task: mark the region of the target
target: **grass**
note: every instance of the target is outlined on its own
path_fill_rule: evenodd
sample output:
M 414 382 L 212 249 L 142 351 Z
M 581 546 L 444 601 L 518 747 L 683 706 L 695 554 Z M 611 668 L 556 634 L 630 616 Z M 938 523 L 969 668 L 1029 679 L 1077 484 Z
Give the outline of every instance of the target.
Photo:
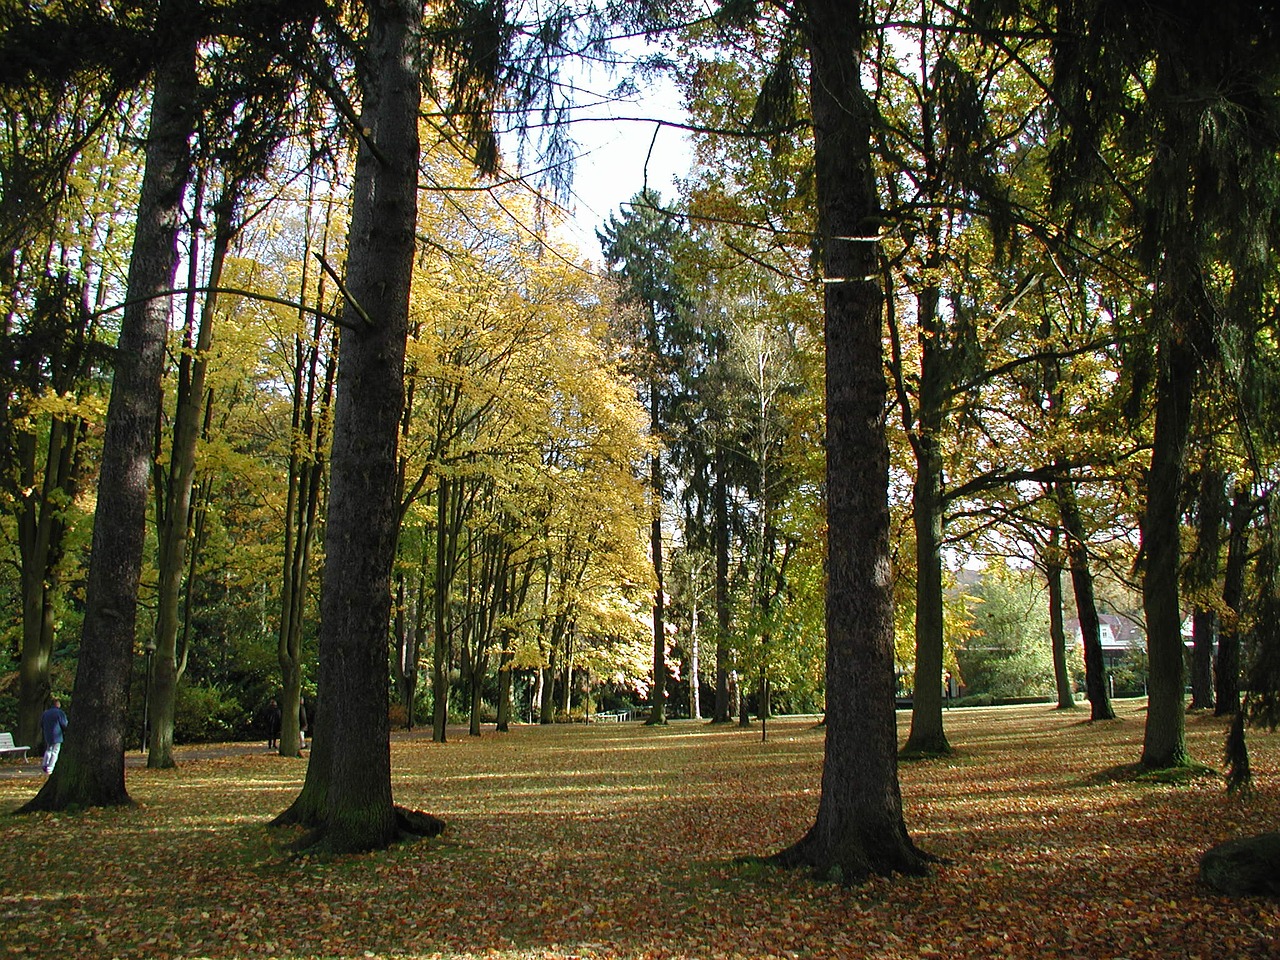
M 946 720 L 954 755 L 901 767 L 906 823 L 920 846 L 949 860 L 925 880 L 878 880 L 851 890 L 749 861 L 793 842 L 811 824 L 818 797 L 823 732 L 809 719 L 777 719 L 763 745 L 758 732 L 695 724 L 532 727 L 439 745 L 398 734 L 392 746 L 396 800 L 446 818 L 444 837 L 335 861 L 286 857 L 288 835 L 264 825 L 297 795 L 306 761 L 286 760 L 249 745 L 230 746 L 223 756 L 183 760 L 177 771 L 128 770 L 134 809 L 0 818 L 0 952 L 52 958 L 491 958 L 868 958 L 899 960 L 932 957 L 1219 958 L 1280 957 L 1280 905 L 1266 900 L 1230 901 L 1202 889 L 1196 878 L 1199 853 L 1220 840 L 1280 828 L 1280 735 L 1251 735 L 1256 788 L 1248 800 L 1226 796 L 1219 777 L 1197 776 L 1166 783 L 1098 776 L 1131 763 L 1141 753 L 1142 703 L 1119 702 L 1119 722 L 1100 724 L 1041 705 L 949 711 Z M 1188 742 L 1197 761 L 1212 762 L 1221 754 L 1225 725 L 1211 716 L 1188 717 Z M 0 810 L 14 811 L 39 785 L 39 774 L 0 778 Z

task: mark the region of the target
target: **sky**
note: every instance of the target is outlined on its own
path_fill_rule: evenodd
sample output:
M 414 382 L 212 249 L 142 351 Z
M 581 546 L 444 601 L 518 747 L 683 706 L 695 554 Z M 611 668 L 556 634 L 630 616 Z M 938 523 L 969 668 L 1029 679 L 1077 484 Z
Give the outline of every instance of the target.
M 660 126 L 656 120 L 683 122 L 687 119 L 677 87 L 664 77 L 637 80 L 640 90 L 638 97 L 629 101 L 586 106 L 575 111 L 571 131 L 579 149 L 571 195 L 566 205 L 572 217 L 564 230 L 567 238 L 576 244 L 583 256 L 598 260 L 601 251 L 594 232 L 645 186 L 658 191 L 666 200 L 676 197 L 675 179 L 687 176 L 692 162 L 692 151 L 682 130 Z M 589 77 L 581 82 L 585 91 L 604 91 L 612 84 L 608 78 Z

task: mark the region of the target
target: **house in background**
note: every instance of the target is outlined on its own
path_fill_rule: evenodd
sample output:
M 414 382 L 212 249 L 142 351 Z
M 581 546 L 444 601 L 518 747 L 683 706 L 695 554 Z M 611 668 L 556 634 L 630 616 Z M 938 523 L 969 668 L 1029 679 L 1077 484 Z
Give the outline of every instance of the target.
M 1126 667 L 1135 654 L 1145 654 L 1146 635 L 1143 627 L 1133 619 L 1119 614 L 1099 614 L 1100 637 L 1104 663 L 1108 671 Z M 1077 648 L 1083 647 L 1083 634 L 1078 618 L 1065 621 L 1066 632 Z

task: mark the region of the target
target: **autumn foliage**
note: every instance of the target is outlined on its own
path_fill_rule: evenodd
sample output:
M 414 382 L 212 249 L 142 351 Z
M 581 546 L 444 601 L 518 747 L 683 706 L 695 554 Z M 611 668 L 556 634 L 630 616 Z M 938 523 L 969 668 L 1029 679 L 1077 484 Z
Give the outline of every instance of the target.
M 1144 703 L 1120 701 L 1118 721 L 1095 723 L 1042 706 L 951 711 L 946 718 L 955 756 L 902 766 L 906 823 L 921 847 L 948 860 L 925 879 L 882 881 L 848 889 L 750 861 L 794 841 L 814 819 L 824 734 L 811 717 L 772 720 L 767 743 L 757 731 L 680 722 L 662 728 L 612 724 L 514 728 L 512 734 L 438 744 L 398 734 L 391 753 L 396 801 L 444 816 L 449 825 L 444 836 L 346 859 L 291 858 L 285 848 L 294 835 L 265 825 L 297 793 L 305 761 L 281 758 L 256 744 L 178 753 L 178 770 L 127 769 L 135 807 L 0 818 L 0 941 L 5 954 L 65 959 L 118 957 L 299 958 L 323 957 L 494 958 L 854 957 L 893 960 L 933 957 L 1219 958 L 1276 957 L 1280 939 L 1280 907 L 1272 900 L 1231 900 L 1208 893 L 1196 880 L 1199 853 L 1218 840 L 1275 829 L 1280 822 L 1280 736 L 1253 735 L 1256 789 L 1249 799 L 1230 798 L 1210 772 L 1172 782 L 1132 779 L 1124 771 L 1141 749 Z M 13 811 L 39 784 L 38 765 L 7 762 L 0 770 L 0 810 Z M 1189 742 L 1196 757 L 1212 763 L 1222 749 L 1223 721 L 1197 714 L 1188 719 Z

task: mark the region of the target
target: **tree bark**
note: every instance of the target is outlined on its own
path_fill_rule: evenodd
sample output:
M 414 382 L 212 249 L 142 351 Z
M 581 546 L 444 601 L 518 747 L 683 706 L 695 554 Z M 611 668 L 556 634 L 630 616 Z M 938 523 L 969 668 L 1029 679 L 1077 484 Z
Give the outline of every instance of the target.
M 656 452 L 651 455 L 651 474 L 650 479 L 653 514 L 650 537 L 655 580 L 655 589 L 652 607 L 653 631 L 653 685 L 651 693 L 649 725 L 666 724 L 666 689 L 667 671 L 665 659 L 665 606 L 662 517 L 663 487 L 663 475 L 660 455 Z M 653 440 L 657 442 L 661 428 L 657 407 L 657 389 L 651 385 L 650 390 Z
M 1221 556 L 1222 529 L 1225 521 L 1226 505 L 1224 491 L 1225 477 L 1221 471 L 1208 465 L 1203 468 L 1198 499 L 1196 543 L 1187 567 L 1187 586 L 1195 600 L 1193 615 L 1193 640 L 1191 664 L 1191 709 L 1214 709 L 1213 659 L 1219 631 L 1218 616 L 1207 597 L 1217 586 Z
M 134 647 L 138 587 L 145 540 L 145 525 L 155 428 L 161 402 L 161 382 L 171 303 L 170 296 L 178 263 L 177 239 L 183 197 L 191 174 L 190 146 L 197 89 L 195 41 L 173 38 L 171 50 L 156 69 L 144 171 L 127 285 L 127 298 L 116 355 L 103 450 L 79 660 L 69 713 L 71 722 L 58 766 L 24 811 L 130 804 L 124 778 L 127 697 Z M 175 0 L 162 8 L 162 24 L 179 24 L 185 17 L 187 3 Z
M 731 723 L 733 705 L 731 700 L 729 679 L 731 658 L 730 641 L 731 608 L 729 580 L 729 547 L 728 494 L 725 470 L 723 445 L 717 440 L 715 463 L 714 497 L 715 521 L 714 543 L 715 547 L 715 603 L 717 630 L 716 635 L 716 694 L 713 723 Z
M 821 796 L 815 823 L 798 843 L 774 857 L 781 864 L 809 866 L 821 875 L 853 882 L 873 874 L 924 874 L 929 858 L 916 848 L 906 830 L 898 780 L 888 494 L 888 451 L 884 424 L 886 392 L 883 368 L 881 267 L 874 238 L 880 231 L 880 213 L 870 152 L 872 107 L 861 86 L 862 45 L 867 13 L 864 7 L 837 0 L 805 0 L 811 59 L 810 92 L 815 134 L 815 167 L 822 257 L 825 273 L 828 537 L 826 737 Z
M 1180 496 L 1190 420 L 1196 363 L 1191 345 L 1168 340 L 1162 342 L 1157 356 L 1156 417 L 1151 464 L 1147 480 L 1146 503 L 1141 529 L 1144 559 L 1143 598 L 1147 629 L 1149 672 L 1149 698 L 1141 766 L 1156 769 L 1187 765 L 1190 761 L 1185 742 L 1185 673 L 1179 590 L 1181 519 Z
M 370 0 L 361 122 L 363 131 L 357 163 L 335 409 L 329 510 L 325 540 L 326 561 L 322 597 L 318 697 L 323 704 L 313 731 L 315 747 L 302 793 L 319 787 L 325 795 L 321 817 L 308 841 L 334 853 L 382 849 L 397 837 L 401 824 L 393 807 L 390 777 L 389 682 L 387 632 L 390 620 L 391 574 L 399 527 L 397 442 L 404 399 L 403 376 L 416 223 L 420 87 L 417 52 L 422 8 L 408 0 Z
M 1058 704 L 1058 709 L 1068 710 L 1076 708 L 1072 681 L 1068 664 L 1063 609 L 1063 589 L 1062 578 L 1063 570 L 1060 547 L 1060 529 L 1055 527 L 1053 532 L 1052 541 L 1047 549 L 1045 566 L 1048 591 L 1051 647 Z
M 276 652 L 282 683 L 281 699 L 282 721 L 278 749 L 281 756 L 300 757 L 299 711 L 303 678 L 302 646 L 308 588 L 324 489 L 327 437 L 324 432 L 333 398 L 337 343 L 332 336 L 328 353 L 322 348 L 325 332 L 321 311 L 316 311 L 309 341 L 296 335 L 294 343 L 291 437 L 285 514 L 280 616 Z M 315 300 L 317 307 L 324 304 L 326 285 L 323 273 L 317 278 Z M 305 295 L 310 248 L 310 230 L 304 248 L 302 289 Z M 321 246 L 326 248 L 331 215 L 327 211 Z
M 1101 643 L 1101 626 L 1096 606 L 1093 577 L 1089 559 L 1086 535 L 1071 481 L 1065 479 L 1055 483 L 1055 493 L 1067 546 L 1067 552 L 1078 618 L 1082 635 L 1086 677 L 1086 694 L 1091 704 L 1091 720 L 1109 720 L 1115 717 L 1110 700 L 1106 670 Z M 1065 462 L 1058 462 L 1059 475 L 1065 476 L 1067 469 Z
M 941 289 L 934 283 L 927 283 L 917 298 L 921 356 L 920 381 L 916 422 L 908 425 L 916 466 L 912 505 L 917 570 L 915 640 L 915 667 L 912 697 L 911 729 L 903 753 L 916 756 L 945 755 L 952 751 L 944 730 L 943 715 L 944 610 L 941 555 L 944 520 L 943 468 L 940 441 L 944 421 L 945 387 L 948 378 L 940 312 Z M 933 215 L 927 226 L 926 275 L 937 275 L 942 267 L 941 220 Z M 926 118 L 926 143 L 931 142 L 931 118 Z
M 177 766 L 173 756 L 177 688 L 186 664 L 186 653 L 179 648 L 181 597 L 190 536 L 197 447 L 202 430 L 206 389 L 207 354 L 211 345 L 217 298 L 213 292 L 206 295 L 194 335 L 189 322 L 181 358 L 168 472 L 158 477 L 157 508 L 157 615 L 149 703 L 150 732 L 147 766 L 153 770 Z M 215 206 L 214 239 L 207 285 L 215 289 L 220 284 L 225 259 L 236 230 L 233 220 L 234 194 Z M 193 230 L 192 280 L 197 265 Z M 203 190 L 197 189 L 197 208 Z
M 61 588 L 57 568 L 62 555 L 67 528 L 61 504 L 73 501 L 81 480 L 81 444 L 88 426 L 78 418 L 53 417 L 50 423 L 44 454 L 43 475 L 37 484 L 35 437 L 25 433 L 18 442 L 22 488 L 31 492 L 22 497 L 17 519 L 22 605 L 22 636 L 19 669 L 18 715 L 16 734 L 19 743 L 35 745 L 41 742 L 40 717 L 49 704 L 51 695 L 50 670 L 55 642 L 55 599 Z
M 942 685 L 943 681 L 944 626 L 941 548 L 942 522 L 941 471 L 934 437 L 922 436 L 919 440 L 918 467 L 913 499 L 913 520 L 916 537 L 916 561 L 917 565 L 915 666 L 910 733 L 903 752 L 909 755 L 944 755 L 952 752 L 943 725 Z
M 1234 493 L 1229 522 L 1227 558 L 1225 564 L 1222 594 L 1223 604 L 1227 612 L 1220 625 L 1217 654 L 1215 661 L 1215 716 L 1235 715 L 1239 710 L 1241 697 L 1240 626 L 1248 552 L 1248 530 L 1253 514 L 1251 492 L 1246 486 L 1239 486 Z

